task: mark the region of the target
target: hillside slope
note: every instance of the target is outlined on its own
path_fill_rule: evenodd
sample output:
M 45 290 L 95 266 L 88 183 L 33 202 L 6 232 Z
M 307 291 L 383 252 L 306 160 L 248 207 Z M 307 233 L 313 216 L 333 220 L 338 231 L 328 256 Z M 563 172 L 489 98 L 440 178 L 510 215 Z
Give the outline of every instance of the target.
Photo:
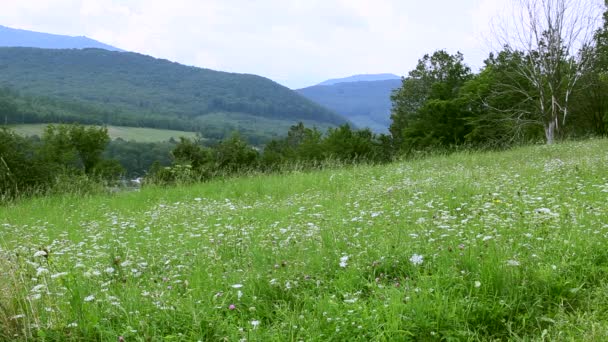
M 53 49 L 72 49 L 97 48 L 114 51 L 124 51 L 120 49 L 83 36 L 69 36 L 44 33 L 12 28 L 0 25 L 0 47 L 29 47 Z
M 82 108 L 82 120 L 86 123 L 97 123 L 183 130 L 198 130 L 204 128 L 205 115 L 226 113 L 226 128 L 230 128 L 230 113 L 248 117 L 283 121 L 294 123 L 301 121 L 321 125 L 337 125 L 347 122 L 344 118 L 299 95 L 293 91 L 270 80 L 256 75 L 229 73 L 187 66 L 134 53 L 109 51 L 98 49 L 70 50 L 59 50 L 28 48 L 0 48 L 0 87 L 7 87 L 27 96 L 42 96 L 49 99 L 68 103 Z
M 331 85 L 319 85 L 297 90 L 300 94 L 315 102 L 340 114 L 361 128 L 368 127 L 376 132 L 387 132 L 390 125 L 390 113 L 392 105 L 390 98 L 392 91 L 401 86 L 401 80 L 397 79 L 391 80 L 352 82 L 339 83 Z
M 231 340 L 269 341 L 290 340 L 323 341 L 434 341 L 449 340 L 606 341 L 608 336 L 608 285 L 605 278 L 608 271 L 608 213 L 605 209 L 607 192 L 608 139 L 519 148 L 499 153 L 463 153 L 401 162 L 383 166 L 366 166 L 282 175 L 260 175 L 171 188 L 146 186 L 141 191 L 97 196 L 61 196 L 36 198 L 0 208 L 0 274 L 6 275 L 0 283 L 0 340 L 35 340 L 38 335 L 50 340 L 108 340 L 121 335 L 126 340 Z

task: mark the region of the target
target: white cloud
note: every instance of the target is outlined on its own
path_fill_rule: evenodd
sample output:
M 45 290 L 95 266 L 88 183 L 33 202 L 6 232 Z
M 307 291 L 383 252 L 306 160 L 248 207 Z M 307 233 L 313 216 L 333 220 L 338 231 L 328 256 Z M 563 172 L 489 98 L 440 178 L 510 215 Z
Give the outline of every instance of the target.
M 487 51 L 480 32 L 486 30 L 489 19 L 498 9 L 496 0 L 466 0 L 460 1 L 442 0 L 288 0 L 104 0 L 0 0 L 3 4 L 0 14 L 0 25 L 61 34 L 84 35 L 118 47 L 192 65 L 228 71 L 254 73 L 269 77 L 291 87 L 300 87 L 319 82 L 325 79 L 360 73 L 388 72 L 406 74 L 423 54 L 444 48 L 452 52 L 460 49 L 471 64 L 480 65 Z

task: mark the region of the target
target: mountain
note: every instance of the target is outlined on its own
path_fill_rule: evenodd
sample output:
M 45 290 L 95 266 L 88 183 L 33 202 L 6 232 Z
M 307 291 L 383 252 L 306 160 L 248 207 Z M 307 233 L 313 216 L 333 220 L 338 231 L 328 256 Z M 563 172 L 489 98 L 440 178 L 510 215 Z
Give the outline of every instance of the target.
M 76 36 L 78 37 L 50 34 L 11 28 L 0 25 L 0 47 L 31 47 L 55 49 L 72 49 L 97 48 L 114 51 L 123 51 L 117 48 L 97 41 L 83 36 Z
M 369 74 L 355 75 L 343 78 L 334 79 L 330 79 L 318 84 L 319 85 L 334 85 L 339 83 L 356 82 L 384 81 L 385 80 L 400 80 L 401 77 L 393 74 L 387 73 L 381 74 Z
M 98 49 L 66 50 L 27 48 L 0 48 L 0 87 L 5 87 L 20 94 L 23 103 L 28 102 L 27 97 L 37 97 L 36 103 L 43 97 L 51 110 L 46 114 L 37 109 L 37 115 L 27 115 L 27 110 L 6 119 L 14 123 L 37 122 L 76 121 L 84 123 L 157 128 L 205 132 L 213 135 L 222 136 L 235 129 L 247 131 L 253 135 L 272 137 L 286 132 L 285 128 L 299 121 L 322 128 L 347 123 L 346 119 L 311 101 L 291 90 L 268 79 L 254 75 L 222 72 L 188 66 L 135 53 L 110 51 Z
M 301 94 L 311 100 L 343 116 L 352 122 L 357 126 L 362 128 L 367 127 L 378 133 L 386 133 L 391 122 L 390 115 L 392 104 L 390 97 L 393 90 L 401 87 L 401 79 L 388 79 L 390 80 L 349 82 L 343 82 L 330 85 L 319 85 L 296 90 Z

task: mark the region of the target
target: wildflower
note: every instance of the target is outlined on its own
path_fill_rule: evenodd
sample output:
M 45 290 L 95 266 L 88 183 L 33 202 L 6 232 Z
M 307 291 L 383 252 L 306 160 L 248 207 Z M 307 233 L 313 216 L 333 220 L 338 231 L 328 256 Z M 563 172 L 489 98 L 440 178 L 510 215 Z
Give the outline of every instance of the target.
M 415 266 L 421 265 L 423 262 L 423 256 L 418 254 L 413 254 L 409 261 Z
M 235 284 L 230 286 L 233 288 L 238 289 L 243 287 L 243 285 L 241 284 Z
M 515 267 L 520 265 L 520 262 L 516 260 L 508 260 L 506 265 L 513 266 Z
M 37 271 L 36 274 L 38 276 L 49 273 L 49 270 L 43 267 L 38 267 L 36 271 Z
M 90 295 L 84 298 L 85 303 L 86 302 L 90 302 L 94 300 L 95 300 L 95 296 L 94 295 Z
M 230 304 L 228 308 L 230 310 L 235 310 L 236 308 L 237 307 L 233 304 Z
M 349 258 L 348 256 L 344 256 L 340 258 L 340 261 L 339 266 L 343 268 L 344 268 L 348 265 L 347 262 Z
M 47 252 L 43 250 L 40 250 L 35 253 L 34 252 L 34 257 L 38 257 L 42 256 L 46 257 L 48 254 Z
M 46 286 L 47 285 L 41 284 L 34 286 L 31 290 L 31 292 L 37 293 L 42 291 Z
M 253 320 L 252 319 L 251 324 L 255 330 L 256 328 L 257 330 L 258 325 L 259 327 L 260 321 L 258 320 Z
M 59 272 L 61 273 L 52 274 L 51 277 L 53 279 L 58 278 L 64 276 L 68 274 L 68 272 Z
M 114 273 L 115 269 L 112 267 L 107 267 L 105 270 L 106 273 L 110 274 Z
M 479 288 L 481 286 L 481 282 L 479 281 L 475 281 L 474 286 L 476 287 L 474 288 Z

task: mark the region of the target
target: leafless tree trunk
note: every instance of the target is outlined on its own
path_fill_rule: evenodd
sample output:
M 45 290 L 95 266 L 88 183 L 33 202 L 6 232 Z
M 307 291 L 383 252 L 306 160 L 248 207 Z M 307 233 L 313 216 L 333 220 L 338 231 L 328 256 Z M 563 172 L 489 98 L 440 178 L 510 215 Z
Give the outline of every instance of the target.
M 531 118 L 543 126 L 547 143 L 551 144 L 562 135 L 569 113 L 569 108 L 572 92 L 580 78 L 591 65 L 591 56 L 589 52 L 594 43 L 594 33 L 598 26 L 601 13 L 602 1 L 598 0 L 514 0 L 512 12 L 501 18 L 495 28 L 495 35 L 500 48 L 513 52 L 521 52 L 524 60 L 514 71 L 529 82 L 531 89 L 517 89 L 527 93 L 528 97 L 534 101 L 536 109 Z M 513 117 L 520 117 L 521 113 L 513 112 Z

